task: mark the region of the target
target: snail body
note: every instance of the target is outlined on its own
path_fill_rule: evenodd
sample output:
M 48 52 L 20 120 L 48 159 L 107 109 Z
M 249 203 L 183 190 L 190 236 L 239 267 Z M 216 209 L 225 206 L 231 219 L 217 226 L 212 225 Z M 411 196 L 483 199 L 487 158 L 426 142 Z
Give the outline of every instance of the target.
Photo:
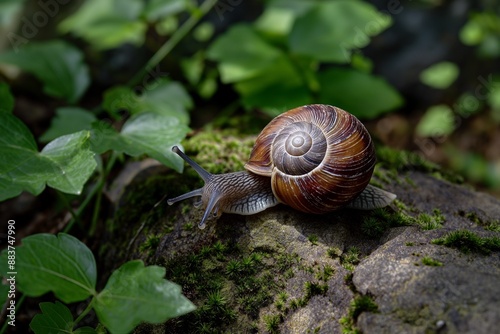
M 218 217 L 223 212 L 247 215 L 257 213 L 282 202 L 302 212 L 319 214 L 329 212 L 345 207 L 367 210 L 384 207 L 394 200 L 396 195 L 367 184 L 371 178 L 375 164 L 375 156 L 374 145 L 368 132 L 361 122 L 351 114 L 337 107 L 316 104 L 299 107 L 288 111 L 274 118 L 262 131 L 258 137 L 244 171 L 224 174 L 210 174 L 189 158 L 174 145 L 173 150 L 195 169 L 205 182 L 204 187 L 169 200 L 168 205 L 190 197 L 201 196 L 201 201 L 196 204 L 205 206 L 205 212 L 199 225 L 203 229 L 206 221 L 211 215 Z

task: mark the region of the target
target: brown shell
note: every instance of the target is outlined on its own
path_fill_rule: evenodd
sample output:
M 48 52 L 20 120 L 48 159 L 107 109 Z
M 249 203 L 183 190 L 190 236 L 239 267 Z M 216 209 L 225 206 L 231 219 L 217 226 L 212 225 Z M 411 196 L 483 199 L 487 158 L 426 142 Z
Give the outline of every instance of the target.
M 307 105 L 286 112 L 273 119 L 263 130 L 257 139 L 249 160 L 245 166 L 247 170 L 260 175 L 271 177 L 272 191 L 279 201 L 301 211 L 311 213 L 322 213 L 329 212 L 344 206 L 363 191 L 371 178 L 375 163 L 374 145 L 368 132 L 361 122 L 351 114 L 339 108 L 326 105 Z

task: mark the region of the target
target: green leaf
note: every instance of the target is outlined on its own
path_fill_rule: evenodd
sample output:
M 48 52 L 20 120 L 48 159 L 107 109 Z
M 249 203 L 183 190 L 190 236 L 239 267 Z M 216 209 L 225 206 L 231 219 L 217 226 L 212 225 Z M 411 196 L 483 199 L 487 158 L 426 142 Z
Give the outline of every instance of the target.
M 24 189 L 37 196 L 45 188 L 45 184 L 67 193 L 79 194 L 87 180 L 93 172 L 96 166 L 94 154 L 90 149 L 90 131 L 83 131 L 58 138 L 45 147 L 42 152 L 38 152 L 35 141 L 30 131 L 19 119 L 8 113 L 0 113 L 0 165 L 0 201 L 19 195 Z
M 184 139 L 189 129 L 185 124 L 175 117 L 152 113 L 140 113 L 130 118 L 124 125 L 120 133 L 118 133 L 113 129 L 103 123 L 99 123 L 94 128 L 92 142 L 93 149 L 99 154 L 111 149 L 133 156 L 138 156 L 142 154 L 146 154 L 181 173 L 183 166 L 183 162 L 176 154 L 171 151 L 171 147 Z
M 73 328 L 73 317 L 69 309 L 63 304 L 58 301 L 54 303 L 48 302 L 43 302 L 39 304 L 42 314 L 35 315 L 30 324 L 30 328 L 36 333 L 53 333 L 64 332 L 71 333 Z
M 144 2 L 140 0 L 131 0 L 127 1 L 115 0 L 104 1 L 98 0 L 89 0 L 84 2 L 76 13 L 70 16 L 60 23 L 59 28 L 62 32 L 66 33 L 70 32 L 85 39 L 94 47 L 98 49 L 108 49 L 113 48 L 125 43 L 130 43 L 136 45 L 141 45 L 144 41 L 144 37 L 147 27 L 146 22 L 140 20 L 140 16 L 143 10 Z
M 56 115 L 53 119 L 49 128 L 39 139 L 42 142 L 47 142 L 61 136 L 84 130 L 90 130 L 93 122 L 97 121 L 97 118 L 90 111 L 76 107 L 64 107 L 56 109 Z
M 94 308 L 101 323 L 114 333 L 128 333 L 141 322 L 160 323 L 172 318 L 185 314 L 194 310 L 195 306 L 181 294 L 181 289 L 178 285 L 164 279 L 165 268 L 157 266 L 151 266 L 145 267 L 142 261 L 136 260 L 125 263 L 111 275 L 104 289 L 100 292 L 95 300 Z
M 16 247 L 16 261 L 14 269 L 7 267 L 7 253 L 5 249 L 0 255 L 1 275 L 7 278 L 10 271 L 17 271 L 16 280 L 16 287 L 22 292 L 29 296 L 36 297 L 52 291 L 56 297 L 67 303 L 83 300 L 95 294 L 96 276 L 96 263 L 93 255 L 86 245 L 73 236 L 60 232 L 57 237 L 51 234 L 36 234 L 23 238 L 21 246 Z
M 350 61 L 351 50 L 355 48 L 362 48 L 369 44 L 370 37 L 378 34 L 391 25 L 391 17 L 381 13 L 372 5 L 361 1 L 343 0 L 328 2 L 319 2 L 303 15 L 297 18 L 289 36 L 289 45 L 292 52 L 313 57 L 318 60 L 345 63 Z
M 312 98 L 309 90 L 302 79 L 301 75 L 287 57 L 283 56 L 275 60 L 267 70 L 254 78 L 236 83 L 235 88 L 241 94 L 243 103 L 248 107 L 255 107 L 264 108 L 269 113 L 275 115 L 285 110 L 301 105 L 312 103 Z M 279 110 L 275 113 L 273 110 Z
M 221 76 L 222 83 L 230 83 L 252 78 L 265 72 L 275 61 L 282 53 L 279 49 L 269 44 L 265 41 L 248 25 L 240 24 L 233 27 L 227 32 L 218 38 L 210 47 L 207 53 L 207 58 L 219 62 L 218 66 Z
M 8 113 L 12 112 L 14 105 L 14 98 L 11 93 L 9 85 L 3 82 L 0 82 L 0 113 L 6 112 Z
M 459 74 L 459 70 L 458 66 L 453 63 L 444 61 L 433 65 L 421 72 L 420 77 L 421 81 L 425 84 L 431 87 L 439 89 L 443 89 L 447 88 L 455 81 Z
M 48 302 L 43 302 L 39 304 L 42 313 L 35 316 L 30 323 L 30 327 L 35 334 L 56 333 L 67 333 L 92 334 L 96 332 L 92 327 L 82 327 L 76 330 L 73 330 L 73 317 L 69 309 L 63 304 L 58 301 L 54 303 Z
M 453 112 L 449 106 L 445 105 L 437 105 L 429 108 L 423 116 L 420 121 L 416 128 L 416 132 L 419 136 L 426 137 L 439 136 L 448 135 L 452 133 L 455 127 L 454 120 Z
M 0 63 L 7 63 L 15 65 L 27 72 L 31 73 L 44 83 L 44 92 L 52 96 L 64 98 L 71 103 L 77 102 L 86 90 L 90 83 L 90 79 L 87 66 L 83 61 L 83 55 L 81 51 L 63 41 L 56 40 L 41 42 L 31 42 L 21 48 L 17 51 L 10 51 L 0 55 Z
M 397 91 L 382 78 L 367 73 L 345 68 L 336 68 L 319 73 L 319 79 L 321 87 L 319 101 L 322 103 L 334 105 L 346 110 L 360 118 L 367 119 L 372 119 L 384 113 L 399 107 L 403 104 L 403 99 Z
M 180 83 L 161 79 L 147 85 L 141 95 L 138 95 L 129 88 L 122 86 L 116 86 L 106 91 L 104 95 L 103 108 L 111 113 L 115 113 L 124 109 L 133 114 L 145 112 L 151 112 L 167 116 L 178 118 L 181 123 L 189 124 L 189 115 L 187 109 L 193 106 L 192 100 L 184 88 Z

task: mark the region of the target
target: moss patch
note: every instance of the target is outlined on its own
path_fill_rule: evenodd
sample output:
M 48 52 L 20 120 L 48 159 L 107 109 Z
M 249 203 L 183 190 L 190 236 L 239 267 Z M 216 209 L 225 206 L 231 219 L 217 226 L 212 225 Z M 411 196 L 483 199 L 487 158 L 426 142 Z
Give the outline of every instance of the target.
M 219 241 L 211 245 L 202 247 L 198 253 L 175 259 L 163 265 L 167 268 L 166 278 L 183 286 L 183 293 L 199 307 L 196 311 L 180 318 L 169 321 L 165 325 L 170 333 L 219 332 L 251 332 L 256 328 L 259 318 L 259 310 L 273 303 L 274 298 L 284 287 L 286 272 L 300 260 L 295 255 L 279 254 L 268 251 L 255 251 L 249 254 L 244 254 L 235 244 L 226 244 Z M 276 326 L 276 319 L 265 319 L 269 331 Z M 281 300 L 286 298 L 282 295 Z
M 349 307 L 348 314 L 340 319 L 340 323 L 343 328 L 343 333 L 361 333 L 355 326 L 356 321 L 359 315 L 363 312 L 378 312 L 378 308 L 377 304 L 373 301 L 371 297 L 367 295 L 361 295 L 354 298 Z
M 378 146 L 376 149 L 377 160 L 386 170 L 397 172 L 393 175 L 398 175 L 398 172 L 415 170 L 424 172 L 428 174 L 431 174 L 437 178 L 446 180 L 455 183 L 463 183 L 463 177 L 457 174 L 444 170 L 438 165 L 431 162 L 412 152 L 396 150 L 385 146 Z
M 442 266 L 443 264 L 443 263 L 437 260 L 431 258 L 427 256 L 426 256 L 422 258 L 422 264 L 426 265 L 427 266 Z
M 473 232 L 466 230 L 458 230 L 449 233 L 444 237 L 432 240 L 432 244 L 442 245 L 453 248 L 457 249 L 463 253 L 467 254 L 472 252 L 473 253 L 478 253 L 487 255 L 494 251 L 500 251 L 500 237 L 481 237 Z
M 472 222 L 482 227 L 486 230 L 492 231 L 495 232 L 500 232 L 500 222 L 498 219 L 492 220 L 482 220 L 476 212 L 466 212 L 462 210 L 461 209 L 458 213 L 459 215 L 468 219 Z

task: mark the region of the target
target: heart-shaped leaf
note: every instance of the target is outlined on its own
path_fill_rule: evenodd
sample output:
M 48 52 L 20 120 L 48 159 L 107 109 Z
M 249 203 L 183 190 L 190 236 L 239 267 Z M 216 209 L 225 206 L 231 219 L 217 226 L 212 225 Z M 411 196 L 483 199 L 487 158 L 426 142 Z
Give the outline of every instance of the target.
M 104 289 L 100 292 L 95 301 L 94 308 L 99 319 L 112 333 L 128 333 L 141 322 L 160 323 L 168 319 L 185 314 L 194 310 L 195 306 L 186 298 L 182 295 L 180 286 L 164 279 L 165 268 L 157 266 L 151 266 L 145 267 L 142 261 L 136 260 L 125 263 L 111 275 Z
M 84 185 L 92 174 L 97 164 L 94 158 L 94 154 L 90 149 L 90 131 L 83 131 L 60 137 L 48 144 L 42 151 L 38 152 L 34 138 L 28 128 L 18 119 L 9 113 L 0 113 L 0 165 L 0 201 L 19 195 L 24 190 L 37 195 L 44 189 L 46 184 L 61 191 L 73 194 L 80 194 Z
M 16 279 L 16 287 L 22 292 L 29 296 L 40 296 L 51 291 L 60 299 L 66 303 L 81 301 L 95 294 L 96 276 L 96 264 L 93 254 L 87 246 L 73 236 L 61 232 L 57 237 L 51 234 L 35 234 L 22 239 L 22 245 L 16 248 L 16 262 L 12 265 L 8 263 L 7 249 L 0 254 L 0 270 L 3 277 L 9 278 L 9 272 L 17 272 Z
M 58 333 L 90 334 L 98 333 L 93 328 L 89 327 L 82 327 L 75 330 L 73 328 L 74 323 L 72 314 L 66 306 L 58 301 L 54 302 L 56 303 L 44 302 L 39 304 L 42 313 L 35 316 L 30 323 L 30 327 L 35 334 Z

